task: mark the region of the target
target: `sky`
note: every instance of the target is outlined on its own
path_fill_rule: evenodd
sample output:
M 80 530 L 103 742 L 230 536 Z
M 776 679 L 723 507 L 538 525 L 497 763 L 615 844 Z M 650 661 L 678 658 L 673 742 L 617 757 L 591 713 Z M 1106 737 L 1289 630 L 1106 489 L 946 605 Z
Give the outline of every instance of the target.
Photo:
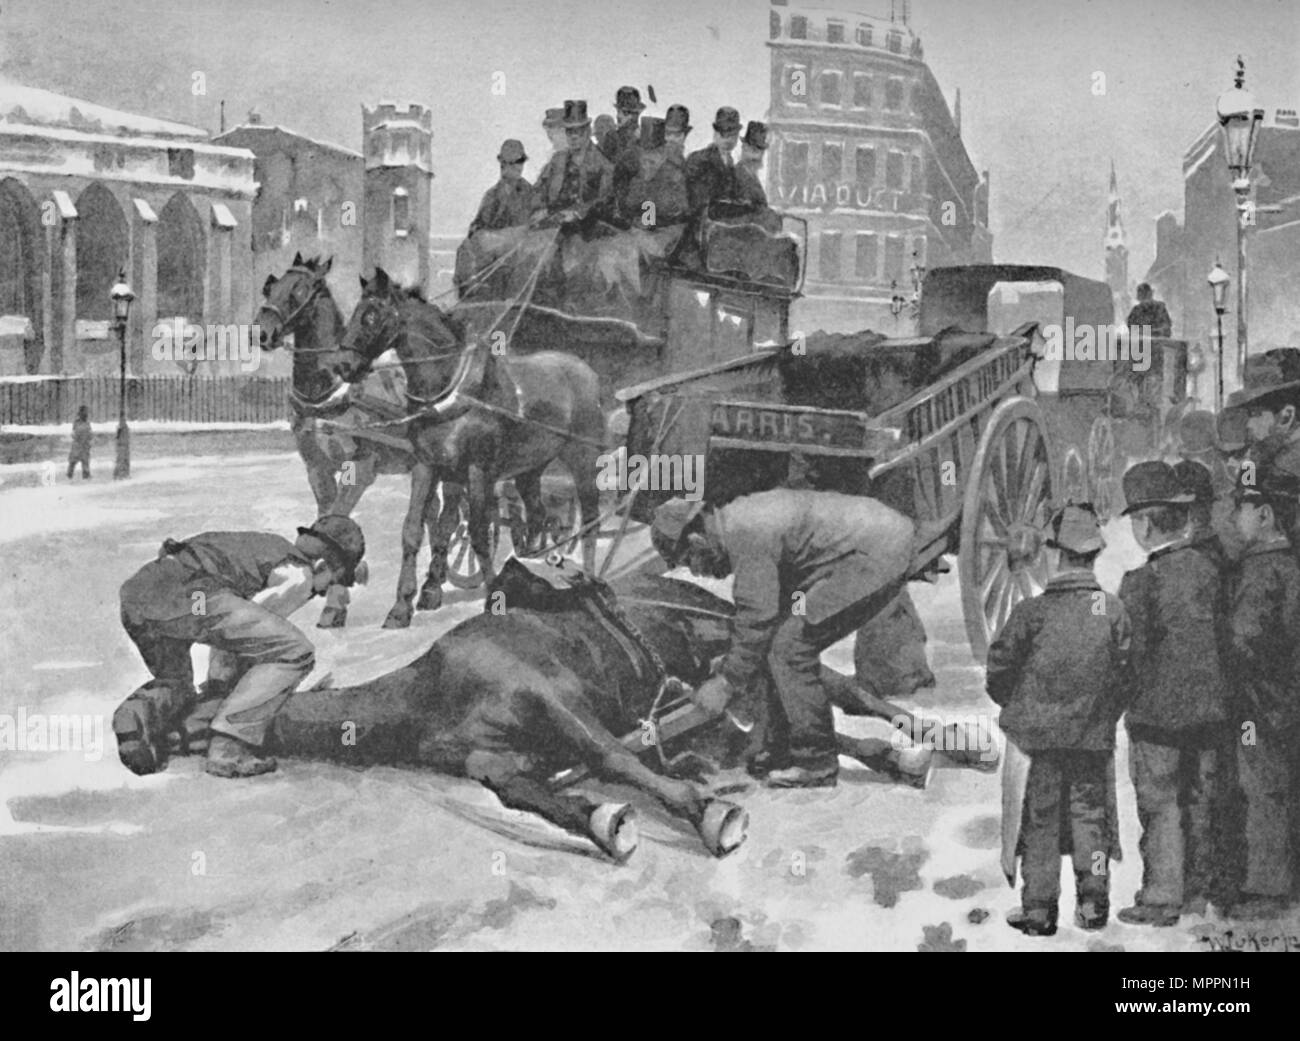
M 232 126 L 256 107 L 265 121 L 360 150 L 362 103 L 420 101 L 434 112 L 434 232 L 460 234 L 496 173 L 495 153 L 507 136 L 524 141 L 534 176 L 547 154 L 541 112 L 569 97 L 587 98 L 593 115 L 609 110 L 618 85 L 655 86 L 659 114 L 672 102 L 688 104 L 702 146 L 715 107 L 731 103 L 747 119 L 765 116 L 769 97 L 768 3 L 763 0 L 352 0 L 114 0 L 3 0 L 0 4 L 0 76 L 126 110 L 218 129 L 220 100 Z M 1116 164 L 1131 255 L 1129 272 L 1135 282 L 1153 260 L 1155 216 L 1182 209 L 1182 154 L 1212 122 L 1217 95 L 1229 86 L 1237 53 L 1246 60 L 1247 84 L 1267 111 L 1300 105 L 1300 0 L 911 0 L 911 23 L 922 39 L 927 60 L 950 102 L 957 87 L 962 91 L 963 136 L 977 168 L 990 171 L 992 228 L 997 261 L 1059 265 L 1093 278 L 1104 275 L 1103 237 L 1110 162 Z M 890 0 L 857 0 L 835 8 L 888 17 Z M 206 93 L 193 92 L 200 71 Z

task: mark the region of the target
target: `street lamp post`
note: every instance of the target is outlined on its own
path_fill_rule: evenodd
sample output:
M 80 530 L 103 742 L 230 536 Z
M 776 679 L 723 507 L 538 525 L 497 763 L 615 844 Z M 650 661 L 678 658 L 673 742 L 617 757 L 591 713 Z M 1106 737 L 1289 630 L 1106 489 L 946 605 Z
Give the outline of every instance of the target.
M 1221 94 L 1216 106 L 1229 170 L 1232 176 L 1238 214 L 1237 227 L 1238 268 L 1237 273 L 1237 379 L 1244 384 L 1247 355 L 1247 310 L 1246 229 L 1253 222 L 1250 194 L 1251 185 L 1249 176 L 1260 125 L 1265 111 L 1257 106 L 1254 97 L 1244 87 L 1244 61 L 1238 56 L 1233 88 Z
M 1216 313 L 1217 333 L 1217 366 L 1216 411 L 1222 410 L 1224 399 L 1223 318 L 1226 308 L 1226 295 L 1230 278 L 1216 257 L 1215 264 L 1207 279 L 1212 291 L 1214 309 Z
M 120 358 L 119 419 L 116 435 L 116 457 L 113 475 L 116 480 L 130 476 L 130 445 L 126 411 L 127 365 L 126 341 L 129 313 L 134 294 L 126 280 L 125 272 L 121 271 L 110 292 L 113 306 L 114 322 L 119 339 Z

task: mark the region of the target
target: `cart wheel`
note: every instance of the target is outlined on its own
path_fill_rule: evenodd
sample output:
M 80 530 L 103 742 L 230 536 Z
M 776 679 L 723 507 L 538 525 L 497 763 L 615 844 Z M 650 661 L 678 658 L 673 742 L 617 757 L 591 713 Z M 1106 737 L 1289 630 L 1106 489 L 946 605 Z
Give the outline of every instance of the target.
M 566 476 L 552 478 L 548 475 L 543 478 L 542 492 L 546 517 L 542 545 L 545 556 L 555 551 L 566 557 L 580 556 L 580 540 L 578 535 L 581 525 L 579 503 L 571 480 Z
M 1109 415 L 1100 415 L 1094 421 L 1089 433 L 1088 446 L 1088 485 L 1091 490 L 1092 501 L 1100 520 L 1104 522 L 1112 516 L 1115 506 L 1115 472 L 1117 452 L 1113 421 Z
M 460 508 L 460 520 L 448 546 L 448 581 L 458 589 L 475 589 L 483 584 L 483 576 L 477 555 L 473 550 L 469 537 L 467 505 L 462 501 Z M 501 543 L 501 520 L 497 514 L 489 528 L 489 540 L 494 561 L 499 558 Z
M 1018 396 L 1002 403 L 991 415 L 972 462 L 963 504 L 958 561 L 964 618 L 972 652 L 981 663 L 986 658 L 988 647 L 1017 603 L 1040 592 L 1048 578 L 1043 544 L 1053 490 L 1053 464 L 1044 415 L 1036 402 Z

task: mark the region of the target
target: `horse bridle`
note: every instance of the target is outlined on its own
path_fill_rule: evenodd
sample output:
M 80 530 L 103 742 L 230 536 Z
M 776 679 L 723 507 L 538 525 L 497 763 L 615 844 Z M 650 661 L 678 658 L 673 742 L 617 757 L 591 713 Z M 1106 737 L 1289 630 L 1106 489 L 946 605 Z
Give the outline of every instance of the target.
M 390 298 L 388 302 L 391 309 L 371 338 L 377 339 L 380 345 L 378 349 L 360 349 L 355 346 L 339 345 L 334 349 L 340 354 L 350 354 L 362 360 L 366 366 L 372 368 L 375 360 L 388 351 L 394 348 L 400 337 L 404 334 L 408 337 L 417 337 L 431 344 L 436 343 L 432 339 L 402 328 L 403 319 L 396 304 Z M 444 360 L 451 357 L 461 357 L 466 353 L 463 348 L 451 351 L 442 351 L 420 358 L 402 360 L 400 364 L 404 367 L 408 365 L 420 365 Z M 407 393 L 415 401 L 422 400 Z M 391 329 L 391 333 L 385 336 L 385 332 Z
M 304 312 L 314 303 L 326 286 L 325 277 L 309 268 L 301 267 L 291 267 L 285 274 L 299 273 L 312 277 L 309 294 L 287 315 L 268 300 L 263 302 L 259 311 L 267 311 L 278 319 L 282 328 L 288 330 L 292 329 Z M 333 353 L 337 351 L 337 347 L 300 348 L 296 346 L 283 348 L 292 353 Z

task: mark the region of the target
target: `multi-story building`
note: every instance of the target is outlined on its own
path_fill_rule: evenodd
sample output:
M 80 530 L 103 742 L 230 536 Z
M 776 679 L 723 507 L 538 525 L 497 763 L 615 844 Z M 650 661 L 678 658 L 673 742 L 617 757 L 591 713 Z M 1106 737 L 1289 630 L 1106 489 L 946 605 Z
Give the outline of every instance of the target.
M 1217 259 L 1233 280 L 1223 324 L 1225 389 L 1229 392 L 1241 384 L 1236 365 L 1237 208 L 1219 127 L 1214 123 L 1199 135 L 1183 156 L 1184 214 L 1182 223 L 1169 211 L 1157 218 L 1157 253 L 1146 279 L 1171 312 L 1174 335 L 1200 345 L 1213 365 L 1216 342 L 1216 318 L 1207 277 Z M 1300 297 L 1294 289 L 1300 282 L 1300 119 L 1294 109 L 1278 109 L 1268 114 L 1258 136 L 1251 178 L 1255 222 L 1247 231 L 1249 349 L 1252 356 L 1278 346 L 1300 346 Z
M 888 19 L 820 8 L 787 6 L 783 0 L 773 0 L 770 12 L 771 104 L 769 119 L 773 138 L 767 161 L 768 197 L 772 207 L 808 221 L 805 296 L 796 307 L 792 329 L 850 331 L 868 328 L 899 335 L 915 330 L 910 308 L 893 301 L 913 297 L 913 269 L 992 261 L 992 242 L 988 227 L 988 176 L 977 173 L 960 136 L 960 94 L 952 111 L 924 58 L 920 40 L 908 25 L 904 3 Z

